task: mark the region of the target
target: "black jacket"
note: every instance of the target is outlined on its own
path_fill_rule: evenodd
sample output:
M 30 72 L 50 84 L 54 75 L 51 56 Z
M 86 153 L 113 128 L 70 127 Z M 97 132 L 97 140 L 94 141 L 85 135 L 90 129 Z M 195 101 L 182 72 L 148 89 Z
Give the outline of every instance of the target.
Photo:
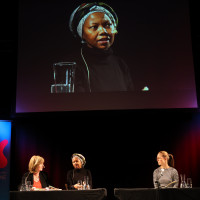
M 130 74 L 129 69 L 125 62 L 119 57 L 114 54 L 112 49 L 106 50 L 101 50 L 93 48 L 88 48 L 86 45 L 82 47 L 82 56 L 81 53 L 81 48 L 75 55 L 71 55 L 71 61 L 75 61 L 77 63 L 75 75 L 75 92 L 110 92 L 133 91 L 134 89 L 132 79 Z M 89 77 L 87 76 L 89 71 Z
M 42 187 L 43 188 L 45 188 L 49 186 L 48 176 L 46 172 L 42 171 L 39 173 L 39 175 Z M 25 182 L 25 180 L 30 181 L 31 181 L 31 184 L 33 184 L 33 173 L 27 172 L 23 175 L 22 180 L 22 184 L 26 183 Z
M 68 171 L 67 176 L 67 183 L 68 189 L 75 189 L 74 186 L 76 183 L 77 185 L 78 180 L 84 180 L 84 176 L 88 176 L 89 178 L 89 184 L 92 189 L 92 176 L 90 170 L 83 168 L 80 169 L 75 169 Z

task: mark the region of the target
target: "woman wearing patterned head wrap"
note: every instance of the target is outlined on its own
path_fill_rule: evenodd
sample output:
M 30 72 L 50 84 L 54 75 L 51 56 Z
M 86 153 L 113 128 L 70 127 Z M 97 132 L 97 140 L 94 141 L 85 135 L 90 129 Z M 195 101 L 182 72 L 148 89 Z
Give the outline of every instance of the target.
M 75 153 L 72 156 L 72 164 L 74 168 L 73 170 L 68 171 L 67 176 L 67 183 L 68 189 L 79 189 L 80 185 L 78 182 L 80 180 L 84 181 L 84 177 L 88 176 L 89 180 L 89 184 L 91 189 L 92 187 L 92 176 L 90 170 L 84 168 L 84 167 L 86 163 L 85 157 L 81 154 Z
M 75 60 L 77 64 L 75 79 L 75 92 L 94 92 L 117 91 L 124 91 L 133 90 L 133 86 L 131 78 L 128 67 L 123 60 L 114 54 L 111 46 L 113 45 L 117 31 L 118 19 L 116 14 L 111 7 L 104 3 L 98 2 L 94 2 L 80 5 L 79 7 L 75 9 L 70 18 L 69 27 L 74 36 L 80 38 L 83 45 L 82 46 L 78 56 L 76 54 Z

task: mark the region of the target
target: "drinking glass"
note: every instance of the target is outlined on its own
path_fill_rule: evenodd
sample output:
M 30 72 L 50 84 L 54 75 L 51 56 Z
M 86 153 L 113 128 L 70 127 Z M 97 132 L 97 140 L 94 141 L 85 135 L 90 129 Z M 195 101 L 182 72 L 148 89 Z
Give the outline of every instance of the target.
M 192 179 L 191 178 L 187 178 L 187 188 L 192 188 Z
M 26 191 L 30 191 L 30 188 L 32 188 L 31 181 L 26 181 L 25 183 L 26 187 Z
M 84 176 L 83 186 L 85 190 L 89 190 L 90 188 L 89 181 L 89 177 L 88 176 Z
M 51 85 L 51 93 L 73 93 L 74 91 L 75 72 L 76 63 L 77 62 L 59 62 L 53 64 L 53 73 L 54 83 L 55 84 Z
M 26 191 L 26 185 L 24 184 L 23 183 L 20 187 L 20 191 Z
M 186 188 L 187 187 L 185 179 L 185 174 L 180 174 L 181 183 L 180 184 L 180 188 Z
M 83 188 L 83 181 L 82 180 L 78 180 L 78 182 L 77 182 L 80 186 L 79 185 L 78 190 L 82 190 Z

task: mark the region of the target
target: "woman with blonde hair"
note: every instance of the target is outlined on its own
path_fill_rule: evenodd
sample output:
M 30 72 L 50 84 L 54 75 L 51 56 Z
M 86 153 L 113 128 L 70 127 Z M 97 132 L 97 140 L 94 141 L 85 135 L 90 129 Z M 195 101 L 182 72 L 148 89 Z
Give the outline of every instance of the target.
M 159 167 L 153 171 L 153 180 L 154 186 L 155 188 L 159 187 L 164 188 L 172 187 L 177 188 L 178 186 L 179 180 L 179 176 L 177 171 L 174 167 L 174 158 L 172 154 L 169 154 L 165 151 L 160 151 L 157 155 L 157 160 Z
M 26 184 L 27 181 L 31 181 L 31 185 L 36 188 L 45 188 L 49 186 L 48 177 L 46 172 L 43 172 L 44 164 L 44 158 L 40 156 L 36 155 L 32 156 L 29 162 L 28 168 L 29 170 L 29 172 L 27 172 L 23 175 L 22 180 L 22 184 Z

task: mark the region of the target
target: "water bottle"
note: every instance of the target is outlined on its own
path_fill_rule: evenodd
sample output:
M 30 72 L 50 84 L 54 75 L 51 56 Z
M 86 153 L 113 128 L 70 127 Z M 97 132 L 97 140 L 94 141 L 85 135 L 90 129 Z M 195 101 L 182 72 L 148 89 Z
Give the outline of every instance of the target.
M 186 188 L 187 187 L 185 179 L 185 174 L 180 174 L 180 178 L 181 180 L 180 184 L 180 188 Z

